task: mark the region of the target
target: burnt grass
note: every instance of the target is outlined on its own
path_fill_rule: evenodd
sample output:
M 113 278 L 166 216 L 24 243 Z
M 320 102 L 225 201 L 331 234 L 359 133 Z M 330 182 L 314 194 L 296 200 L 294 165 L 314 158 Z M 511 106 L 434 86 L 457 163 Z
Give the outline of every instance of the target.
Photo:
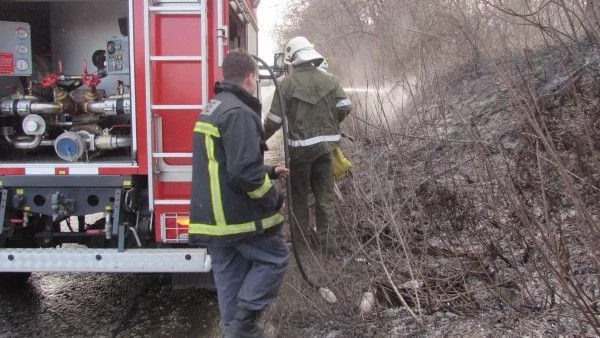
M 598 220 L 600 203 L 600 56 L 593 46 L 583 44 L 570 47 L 526 51 L 522 57 L 481 62 L 478 66 L 464 65 L 437 77 L 432 77 L 410 96 L 411 104 L 400 111 L 385 110 L 385 123 L 367 119 L 369 108 L 355 101 L 356 112 L 344 126 L 355 138 L 355 142 L 343 141 L 342 149 L 354 165 L 353 176 L 336 182 L 344 199 L 336 198 L 340 258 L 326 262 L 312 273 L 337 294 L 338 304 L 328 304 L 302 281 L 295 266 L 291 266 L 279 302 L 265 314 L 263 321 L 275 335 L 285 337 L 299 336 L 330 337 L 431 335 L 505 336 L 524 335 L 598 335 L 600 308 L 599 270 L 600 248 Z M 371 312 L 361 313 L 359 306 L 362 294 L 367 291 L 375 292 L 377 302 Z

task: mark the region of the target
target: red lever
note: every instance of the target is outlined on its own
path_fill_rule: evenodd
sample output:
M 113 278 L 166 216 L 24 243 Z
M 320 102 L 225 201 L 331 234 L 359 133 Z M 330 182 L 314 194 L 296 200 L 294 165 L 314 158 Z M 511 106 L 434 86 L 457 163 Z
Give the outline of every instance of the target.
M 89 74 L 85 74 L 82 79 L 83 85 L 84 83 L 87 87 L 92 88 L 96 87 L 101 81 L 97 74 L 90 73 Z
M 42 81 L 42 86 L 46 88 L 55 86 L 57 83 L 59 76 L 58 74 L 54 74 L 52 73 L 45 76 Z

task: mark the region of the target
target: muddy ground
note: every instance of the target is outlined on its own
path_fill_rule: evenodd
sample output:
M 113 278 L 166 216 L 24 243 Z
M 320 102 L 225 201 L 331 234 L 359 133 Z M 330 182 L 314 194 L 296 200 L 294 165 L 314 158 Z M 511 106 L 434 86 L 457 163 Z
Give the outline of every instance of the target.
M 214 292 L 203 290 L 171 290 L 169 276 L 154 274 L 59 274 L 37 273 L 21 288 L 11 290 L 5 289 L 0 291 L 0 337 L 71 337 L 75 336 L 100 337 L 136 337 L 145 336 L 158 337 L 162 336 L 189 337 L 220 337 L 217 300 Z

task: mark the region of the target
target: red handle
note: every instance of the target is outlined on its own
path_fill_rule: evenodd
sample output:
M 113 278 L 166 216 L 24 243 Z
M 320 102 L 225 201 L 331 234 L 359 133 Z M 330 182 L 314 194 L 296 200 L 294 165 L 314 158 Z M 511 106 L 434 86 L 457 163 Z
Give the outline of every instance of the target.
M 93 88 L 99 85 L 101 81 L 97 74 L 90 73 L 89 74 L 85 74 L 82 79 L 83 84 L 90 88 Z
M 57 83 L 59 76 L 58 74 L 54 74 L 52 73 L 45 76 L 42 81 L 42 86 L 46 88 L 55 86 Z

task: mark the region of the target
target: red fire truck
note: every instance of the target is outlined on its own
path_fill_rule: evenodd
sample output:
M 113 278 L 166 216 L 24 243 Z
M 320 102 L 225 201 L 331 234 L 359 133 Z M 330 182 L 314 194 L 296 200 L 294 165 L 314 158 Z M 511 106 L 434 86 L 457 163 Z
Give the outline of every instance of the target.
M 3 277 L 26 279 L 30 272 L 131 272 L 202 273 L 210 271 L 210 259 L 205 249 L 187 247 L 187 230 L 191 184 L 192 130 L 198 115 L 213 94 L 212 85 L 223 77 L 220 66 L 225 53 L 232 48 L 242 47 L 257 54 L 256 0 L 69 0 L 0 2 L 0 272 Z

